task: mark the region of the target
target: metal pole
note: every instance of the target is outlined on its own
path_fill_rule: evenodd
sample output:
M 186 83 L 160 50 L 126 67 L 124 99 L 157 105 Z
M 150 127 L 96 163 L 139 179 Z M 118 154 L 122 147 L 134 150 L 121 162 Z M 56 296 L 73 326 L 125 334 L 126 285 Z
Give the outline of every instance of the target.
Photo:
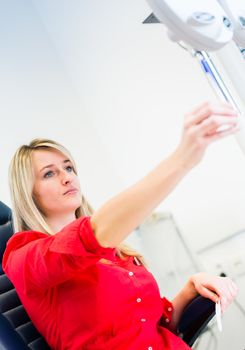
M 222 78 L 218 70 L 208 54 L 204 51 L 192 51 L 191 54 L 195 56 L 198 60 L 205 74 L 208 81 L 214 90 L 218 97 L 230 103 L 233 107 L 239 114 L 239 119 L 240 131 L 234 135 L 240 147 L 245 155 L 245 118 L 242 114 L 240 109 L 232 95 Z

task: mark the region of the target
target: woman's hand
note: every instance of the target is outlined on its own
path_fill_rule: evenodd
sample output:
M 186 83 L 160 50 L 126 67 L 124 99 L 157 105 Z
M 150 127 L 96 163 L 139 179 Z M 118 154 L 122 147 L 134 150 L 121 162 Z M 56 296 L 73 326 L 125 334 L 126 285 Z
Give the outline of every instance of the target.
M 223 313 L 237 294 L 238 289 L 236 285 L 230 278 L 226 277 L 220 277 L 212 275 L 205 273 L 198 273 L 193 275 L 192 275 L 186 284 L 173 299 L 172 302 L 174 309 L 170 325 L 170 329 L 175 331 L 178 324 L 181 316 L 185 308 L 196 296 L 201 295 L 206 298 L 210 299 L 214 302 L 218 302 L 220 299 L 221 305 L 221 309 Z
M 208 298 L 217 303 L 220 299 L 221 305 L 221 309 L 223 313 L 227 307 L 228 307 L 235 297 L 237 295 L 238 289 L 235 283 L 228 277 L 220 277 L 212 275 L 205 273 L 197 273 L 190 277 L 189 283 L 195 291 L 204 297 Z
M 208 145 L 212 142 L 234 133 L 240 129 L 237 124 L 238 120 L 238 114 L 228 102 L 216 102 L 214 103 L 206 102 L 189 113 L 185 115 L 185 119 L 182 137 L 182 139 L 176 151 L 176 155 L 181 161 L 184 168 L 188 170 L 198 164 L 202 158 Z

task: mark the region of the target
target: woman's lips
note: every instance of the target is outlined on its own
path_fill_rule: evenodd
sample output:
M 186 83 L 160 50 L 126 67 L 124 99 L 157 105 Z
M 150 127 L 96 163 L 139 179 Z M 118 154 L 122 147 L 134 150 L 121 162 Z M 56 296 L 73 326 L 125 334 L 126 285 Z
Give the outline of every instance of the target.
M 64 195 L 69 194 L 74 194 L 78 192 L 78 190 L 76 189 L 70 189 L 72 190 L 68 190 L 68 191 L 64 193 Z

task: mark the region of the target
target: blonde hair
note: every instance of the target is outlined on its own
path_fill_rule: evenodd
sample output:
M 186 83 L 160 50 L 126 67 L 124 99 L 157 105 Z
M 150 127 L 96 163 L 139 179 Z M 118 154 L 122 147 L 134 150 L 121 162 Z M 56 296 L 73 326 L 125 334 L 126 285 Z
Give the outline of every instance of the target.
M 13 208 L 13 221 L 15 232 L 32 230 L 46 233 L 50 235 L 53 234 L 52 230 L 45 219 L 45 217 L 35 200 L 33 193 L 33 189 L 35 178 L 32 163 L 31 155 L 35 150 L 44 149 L 50 150 L 54 149 L 59 151 L 69 159 L 73 166 L 75 174 L 77 175 L 77 168 L 75 162 L 70 153 L 64 146 L 52 140 L 38 138 L 31 141 L 29 145 L 23 145 L 18 148 L 11 161 L 9 168 L 9 179 L 10 191 Z M 143 257 L 136 251 L 125 244 L 122 243 L 116 248 L 118 256 L 122 258 L 126 256 L 136 256 L 143 264 L 144 262 Z M 82 195 L 81 203 L 80 207 L 76 209 L 75 214 L 76 218 L 83 216 L 90 216 L 93 214 L 93 210 L 91 206 L 84 196 Z

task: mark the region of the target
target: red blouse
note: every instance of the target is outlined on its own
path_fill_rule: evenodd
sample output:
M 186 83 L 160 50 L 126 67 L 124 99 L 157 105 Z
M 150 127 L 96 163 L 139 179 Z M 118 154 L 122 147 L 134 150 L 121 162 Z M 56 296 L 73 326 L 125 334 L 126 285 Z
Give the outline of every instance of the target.
M 8 242 L 3 259 L 3 269 L 13 283 L 20 298 L 26 310 L 36 327 L 53 350 L 150 350 L 177 349 L 186 350 L 190 349 L 183 341 L 167 329 L 173 309 L 172 304 L 166 299 L 160 297 L 159 289 L 153 275 L 144 266 L 136 264 L 133 257 L 123 260 L 117 257 L 115 248 L 105 248 L 99 245 L 95 237 L 91 226 L 89 217 L 81 217 L 65 227 L 59 232 L 51 236 L 40 232 L 32 231 L 19 232 L 13 235 Z

